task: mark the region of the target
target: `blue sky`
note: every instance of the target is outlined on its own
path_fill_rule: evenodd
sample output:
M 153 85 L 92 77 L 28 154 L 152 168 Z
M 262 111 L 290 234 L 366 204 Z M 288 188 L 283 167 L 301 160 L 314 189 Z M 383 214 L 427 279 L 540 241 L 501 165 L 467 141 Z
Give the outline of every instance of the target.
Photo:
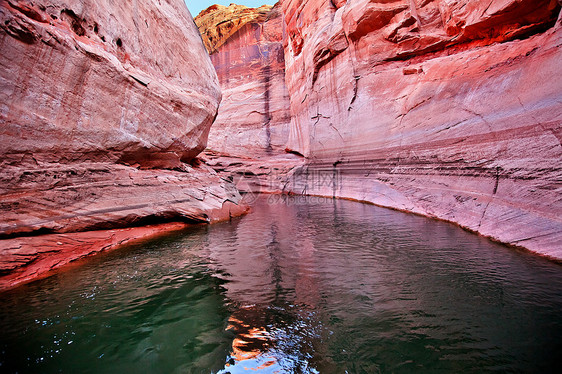
M 274 0 L 228 0 L 224 1 L 218 0 L 185 0 L 186 3 L 193 17 L 195 17 L 201 10 L 205 9 L 211 5 L 215 4 L 219 4 L 227 6 L 231 3 L 235 3 L 240 5 L 244 5 L 250 7 L 258 7 L 265 4 L 272 5 L 278 1 Z

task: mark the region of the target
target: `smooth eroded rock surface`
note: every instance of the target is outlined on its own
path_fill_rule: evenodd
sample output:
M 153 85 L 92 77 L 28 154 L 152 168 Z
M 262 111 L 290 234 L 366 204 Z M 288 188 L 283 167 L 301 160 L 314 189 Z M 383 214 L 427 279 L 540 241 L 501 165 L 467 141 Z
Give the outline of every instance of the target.
M 228 7 L 213 6 L 202 12 L 196 19 L 204 39 L 214 43 L 207 47 L 211 53 L 211 60 L 217 71 L 223 96 L 217 117 L 210 132 L 208 146 L 213 151 L 231 155 L 258 157 L 264 157 L 284 152 L 288 138 L 290 118 L 288 93 L 285 81 L 285 66 L 283 44 L 283 16 L 278 5 L 273 8 L 266 6 L 252 9 L 232 4 Z
M 4 165 L 31 162 L 109 161 L 136 164 L 147 167 L 178 167 L 181 161 L 188 161 L 205 148 L 207 135 L 220 101 L 220 90 L 215 73 L 192 20 L 182 0 L 162 2 L 147 0 L 128 2 L 77 0 L 45 0 L 32 2 L 11 0 L 0 3 L 1 54 L 0 63 L 0 118 L 2 122 L 0 137 L 0 152 Z
M 302 175 L 336 175 L 334 186 L 306 181 L 296 183 L 294 191 L 351 198 L 447 220 L 503 242 L 523 247 L 558 259 L 562 259 L 562 146 L 562 77 L 559 72 L 562 55 L 562 32 L 559 19 L 560 4 L 555 0 L 455 1 L 431 0 L 427 1 L 321 0 L 283 0 L 287 36 L 285 46 L 286 77 L 291 103 L 291 127 L 288 148 L 309 158 L 309 165 L 301 170 Z
M 186 171 L 162 170 L 142 170 L 122 165 L 99 163 L 83 163 L 68 165 L 43 165 L 42 170 L 7 168 L 0 173 L 3 188 L 0 194 L 3 213 L 0 223 L 0 237 L 11 237 L 23 234 L 53 232 L 68 232 L 123 227 L 163 221 L 181 221 L 191 223 L 209 223 L 215 220 L 213 216 L 228 201 L 237 203 L 241 196 L 232 184 L 222 179 L 208 166 L 202 165 L 196 167 L 186 166 Z
M 24 235 L 41 235 L 32 240 L 21 238 L 21 248 L 31 260 L 34 252 L 48 256 L 41 243 L 44 234 L 127 227 L 159 222 L 176 221 L 191 223 L 211 222 L 242 214 L 247 209 L 237 205 L 241 197 L 231 182 L 223 180 L 211 169 L 194 158 L 206 147 L 209 129 L 216 115 L 221 96 L 217 76 L 195 24 L 182 0 L 95 1 L 89 0 L 52 0 L 26 1 L 11 0 L 0 2 L 0 204 L 0 234 L 2 247 Z M 52 253 L 63 263 L 83 256 L 84 249 L 77 241 L 76 247 Z M 2 269 L 3 276 L 32 264 L 33 260 Z M 10 263 L 17 256 L 0 249 L 0 263 Z

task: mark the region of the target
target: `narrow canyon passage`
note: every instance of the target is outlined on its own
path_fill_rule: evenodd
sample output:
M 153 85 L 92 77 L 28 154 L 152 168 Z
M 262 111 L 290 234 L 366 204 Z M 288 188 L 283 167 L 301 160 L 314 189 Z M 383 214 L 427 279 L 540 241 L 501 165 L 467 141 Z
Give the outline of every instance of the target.
M 562 0 L 282 0 L 253 8 L 241 4 L 211 5 L 192 16 L 190 0 L 1 0 L 0 5 L 0 372 L 5 373 L 329 373 L 558 373 L 562 354 L 562 133 Z
M 218 115 L 209 135 L 209 153 L 218 171 L 238 175 L 256 174 L 261 190 L 349 198 L 453 222 L 481 235 L 558 260 L 562 258 L 562 190 L 560 186 L 562 166 L 562 81 L 558 73 L 562 50 L 561 1 L 475 1 L 351 0 L 347 1 L 285 0 L 274 5 L 251 9 L 236 4 L 211 6 L 195 18 L 218 75 L 223 95 Z M 341 178 L 337 187 L 294 183 L 294 174 L 305 177 L 333 173 Z M 301 165 L 294 161 L 283 179 L 276 160 L 284 151 L 301 156 Z M 276 185 L 267 181 L 277 178 Z

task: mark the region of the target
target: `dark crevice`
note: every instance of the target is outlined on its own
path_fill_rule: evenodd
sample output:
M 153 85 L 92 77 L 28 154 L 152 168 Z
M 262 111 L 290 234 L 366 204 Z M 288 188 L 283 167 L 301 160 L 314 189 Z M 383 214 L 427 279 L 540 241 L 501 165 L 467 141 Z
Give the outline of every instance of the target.
M 51 234 L 55 233 L 54 230 L 46 228 L 45 229 L 44 227 L 39 229 L 28 232 L 5 233 L 0 233 L 0 240 L 7 239 L 11 239 L 21 237 L 32 237 Z
M 84 21 L 75 14 L 73 10 L 69 9 L 63 9 L 61 12 L 61 18 L 66 18 L 67 22 L 68 22 L 75 33 L 75 34 L 79 36 L 83 36 L 87 34 L 86 33 L 85 29 L 82 25 Z
M 354 83 L 353 92 L 353 96 L 348 107 L 348 111 L 351 111 L 353 103 L 354 103 L 357 98 L 358 90 L 358 85 L 359 81 L 361 78 L 361 76 L 355 76 L 354 78 L 353 85 Z
M 174 222 L 180 222 L 190 224 L 208 223 L 208 218 L 206 214 L 202 214 L 201 216 L 197 216 L 189 217 L 177 212 L 164 212 L 146 216 L 133 218 L 125 217 L 118 220 L 101 222 L 92 225 L 83 231 L 97 231 L 102 230 L 134 227 L 138 227 Z
M 493 196 L 494 195 L 497 193 L 499 184 L 500 177 L 500 173 L 502 169 L 501 167 L 497 167 L 496 170 L 495 180 L 495 184 L 493 192 Z
M 272 151 L 271 140 L 271 132 L 270 123 L 271 121 L 270 106 L 271 72 L 271 68 L 269 64 L 264 66 L 263 70 L 264 98 L 264 118 L 266 137 L 266 152 L 270 153 Z
M 134 227 L 139 227 L 164 223 L 179 222 L 190 224 L 194 224 L 209 223 L 208 215 L 204 214 L 190 216 L 186 216 L 178 212 L 163 212 L 141 217 L 125 217 L 112 221 L 105 221 L 86 226 L 78 230 L 69 232 L 58 232 L 52 229 L 43 227 L 38 229 L 27 232 L 4 233 L 0 233 L 0 240 L 28 237 L 33 237 L 54 234 L 69 234 L 90 231 L 99 231 L 115 229 L 122 229 Z
M 333 51 L 329 49 L 323 49 L 314 57 L 314 61 L 316 61 L 314 69 L 312 81 L 312 85 L 314 85 L 318 77 L 320 70 L 342 52 L 344 50 L 338 51 Z
M 36 34 L 32 31 L 26 28 L 23 28 L 19 25 L 14 25 L 7 21 L 6 26 L 7 24 L 6 30 L 8 34 L 24 43 L 29 44 L 34 44 L 38 38 Z
M 295 150 L 290 149 L 286 148 L 288 149 L 285 149 L 286 153 L 294 154 L 299 156 L 302 157 L 306 157 L 303 154 Z
M 132 75 L 129 76 L 134 79 L 137 82 L 145 87 L 148 87 L 148 83 L 147 83 Z M 177 112 L 177 103 L 175 103 L 174 106 L 174 112 Z

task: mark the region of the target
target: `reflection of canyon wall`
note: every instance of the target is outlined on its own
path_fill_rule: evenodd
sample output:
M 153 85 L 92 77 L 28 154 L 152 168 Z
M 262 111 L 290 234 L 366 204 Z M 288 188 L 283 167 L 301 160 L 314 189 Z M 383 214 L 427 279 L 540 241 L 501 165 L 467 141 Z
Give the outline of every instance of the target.
M 218 115 L 210 133 L 208 146 L 212 150 L 233 155 L 256 156 L 284 150 L 288 137 L 289 121 L 289 102 L 284 73 L 283 30 L 282 15 L 278 7 L 265 6 L 254 9 L 232 4 L 228 7 L 216 5 L 209 8 L 198 16 L 196 20 L 211 55 L 211 60 L 217 71 L 223 95 Z
M 183 0 L 164 1 L 140 0 L 134 2 L 78 0 L 52 0 L 26 1 L 11 0 L 0 2 L 0 184 L 0 236 L 17 236 L 29 233 L 67 232 L 129 225 L 164 219 L 208 223 L 227 200 L 236 202 L 239 196 L 235 190 L 207 169 L 187 164 L 205 148 L 209 129 L 216 114 L 221 95 L 216 74 L 193 21 Z M 2 256 L 2 271 L 35 261 L 37 249 L 3 241 L 1 257 L 9 247 L 11 259 L 25 251 L 25 259 L 8 266 Z
M 285 52 L 286 78 L 291 104 L 291 125 L 288 148 L 309 157 L 308 171 L 321 170 L 341 176 L 339 186 L 308 185 L 306 192 L 353 198 L 456 222 L 463 226 L 504 242 L 522 246 L 543 254 L 562 258 L 562 213 L 561 180 L 562 77 L 559 73 L 562 56 L 562 26 L 559 20 L 560 6 L 556 0 L 457 1 L 283 0 L 281 4 L 286 28 Z

